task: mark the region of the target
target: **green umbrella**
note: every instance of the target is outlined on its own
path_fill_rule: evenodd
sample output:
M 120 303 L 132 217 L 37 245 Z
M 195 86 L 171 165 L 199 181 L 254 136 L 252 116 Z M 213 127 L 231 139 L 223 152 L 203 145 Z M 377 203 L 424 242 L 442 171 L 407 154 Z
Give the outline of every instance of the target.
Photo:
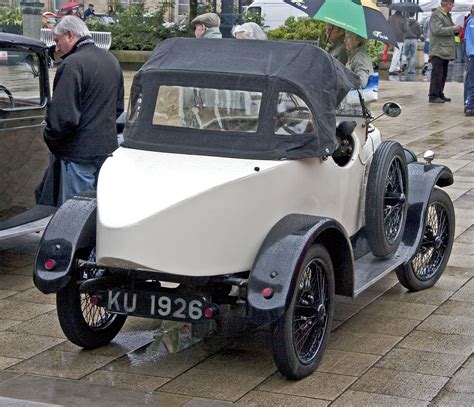
M 397 46 L 397 42 L 393 30 L 378 7 L 370 0 L 283 0 L 287 3 L 301 10 L 313 18 L 339 27 L 356 34 L 363 38 L 378 40 Z

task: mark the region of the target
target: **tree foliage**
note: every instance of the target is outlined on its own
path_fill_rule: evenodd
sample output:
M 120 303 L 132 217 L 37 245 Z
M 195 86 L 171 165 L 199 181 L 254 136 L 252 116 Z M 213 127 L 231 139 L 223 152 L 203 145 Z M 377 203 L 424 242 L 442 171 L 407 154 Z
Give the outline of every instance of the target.
M 319 40 L 322 44 L 325 33 L 324 23 L 321 22 L 308 17 L 300 18 L 289 17 L 285 22 L 284 26 L 278 28 L 267 32 L 268 37 L 272 39 L 297 40 Z
M 16 25 L 20 27 L 22 26 L 22 22 L 23 18 L 22 13 L 22 8 L 20 7 L 0 7 L 0 24 L 3 24 Z
M 170 3 L 162 3 L 158 9 L 153 13 L 149 13 L 142 2 L 124 10 L 117 10 L 117 20 L 115 24 L 105 24 L 98 19 L 93 17 L 86 20 L 87 25 L 91 31 L 100 31 L 111 32 L 112 36 L 112 42 L 111 49 L 124 50 L 153 50 L 158 42 L 167 38 L 179 36 L 187 36 L 188 32 L 187 27 L 182 26 L 171 23 L 165 23 L 165 16 L 171 5 Z

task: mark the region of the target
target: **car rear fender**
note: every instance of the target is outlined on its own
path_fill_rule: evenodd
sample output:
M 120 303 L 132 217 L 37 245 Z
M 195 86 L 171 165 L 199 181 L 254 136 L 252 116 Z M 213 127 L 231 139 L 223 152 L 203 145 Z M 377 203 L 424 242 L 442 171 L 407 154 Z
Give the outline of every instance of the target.
M 67 285 L 71 278 L 71 272 L 75 265 L 75 255 L 78 251 L 86 249 L 90 250 L 95 246 L 96 234 L 96 197 L 84 196 L 76 196 L 67 201 L 58 209 L 48 225 L 41 240 L 36 256 L 34 267 L 34 281 L 37 288 L 44 293 L 51 293 L 59 291 Z M 55 266 L 50 270 L 45 269 L 45 262 L 49 259 L 53 260 Z
M 308 249 L 315 243 L 322 243 L 329 252 L 333 262 L 336 286 L 336 293 L 351 296 L 353 292 L 353 257 L 352 248 L 344 228 L 336 220 L 329 218 L 296 214 L 291 214 L 283 218 L 274 226 L 265 239 L 258 253 L 250 274 L 248 282 L 247 311 L 249 319 L 258 324 L 270 322 L 275 320 L 283 315 L 291 299 L 291 294 L 295 285 L 297 273 Z M 268 299 L 263 297 L 262 290 L 267 287 L 273 289 L 273 295 Z

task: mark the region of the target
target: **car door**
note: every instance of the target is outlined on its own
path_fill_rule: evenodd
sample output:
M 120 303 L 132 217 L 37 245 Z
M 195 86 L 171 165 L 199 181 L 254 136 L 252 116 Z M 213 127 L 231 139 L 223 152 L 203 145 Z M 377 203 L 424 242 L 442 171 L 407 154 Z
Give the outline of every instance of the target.
M 6 34 L 0 34 L 0 232 L 6 229 L 31 222 L 45 216 L 44 211 L 31 210 L 27 216 L 23 215 L 29 210 L 35 207 L 35 188 L 39 185 L 48 166 L 49 160 L 49 153 L 42 136 L 43 123 L 50 94 L 49 87 L 47 50 L 44 43 L 21 36 Z

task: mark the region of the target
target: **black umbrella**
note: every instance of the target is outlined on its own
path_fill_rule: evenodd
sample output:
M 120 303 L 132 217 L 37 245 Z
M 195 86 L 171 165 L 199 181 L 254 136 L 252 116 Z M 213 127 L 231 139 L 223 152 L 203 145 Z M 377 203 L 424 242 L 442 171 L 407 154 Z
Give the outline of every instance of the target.
M 423 12 L 422 8 L 417 4 L 416 4 L 409 2 L 401 2 L 399 3 L 394 3 L 389 6 L 389 9 L 394 11 L 398 11 L 410 13 L 418 13 Z

